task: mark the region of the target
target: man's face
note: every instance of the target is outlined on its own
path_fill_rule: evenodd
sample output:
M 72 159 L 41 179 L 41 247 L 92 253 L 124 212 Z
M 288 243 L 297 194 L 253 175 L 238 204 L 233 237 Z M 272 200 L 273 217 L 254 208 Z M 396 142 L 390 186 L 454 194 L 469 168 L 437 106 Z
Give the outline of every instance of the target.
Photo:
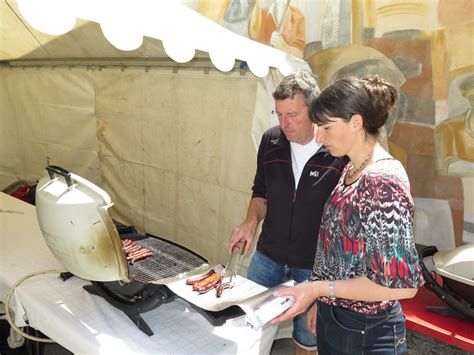
M 289 98 L 284 100 L 275 100 L 276 112 L 279 120 L 279 124 L 285 135 L 288 140 L 299 144 L 307 144 L 310 140 L 314 138 L 314 125 L 309 118 L 308 107 L 305 105 L 303 95 L 299 93 L 294 95 L 293 99 Z

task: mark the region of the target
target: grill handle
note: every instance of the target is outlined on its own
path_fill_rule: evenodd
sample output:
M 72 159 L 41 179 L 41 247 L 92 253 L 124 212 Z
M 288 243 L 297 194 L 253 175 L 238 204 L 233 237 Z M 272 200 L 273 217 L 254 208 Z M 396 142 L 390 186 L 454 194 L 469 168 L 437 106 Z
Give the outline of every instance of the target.
M 54 174 L 60 175 L 65 178 L 68 187 L 72 186 L 71 173 L 65 169 L 58 166 L 50 165 L 46 167 L 46 169 L 48 172 L 50 179 L 52 179 L 54 178 Z

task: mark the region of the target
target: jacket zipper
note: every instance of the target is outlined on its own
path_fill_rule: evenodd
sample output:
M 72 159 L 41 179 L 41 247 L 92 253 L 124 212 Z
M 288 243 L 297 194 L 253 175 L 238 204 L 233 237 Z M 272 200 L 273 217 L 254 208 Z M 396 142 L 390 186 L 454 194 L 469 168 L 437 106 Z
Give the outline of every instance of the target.
M 292 232 L 291 234 L 292 228 L 293 218 L 294 210 L 294 206 L 296 201 L 297 193 L 297 186 L 295 186 L 295 189 L 293 195 L 291 210 L 291 214 L 289 226 L 289 240 L 292 240 Z M 313 156 L 310 157 L 303 168 L 303 170 L 300 179 L 300 181 L 302 177 L 305 172 L 308 162 L 315 157 L 318 153 L 317 151 Z M 288 256 L 286 262 L 287 265 L 288 260 Z

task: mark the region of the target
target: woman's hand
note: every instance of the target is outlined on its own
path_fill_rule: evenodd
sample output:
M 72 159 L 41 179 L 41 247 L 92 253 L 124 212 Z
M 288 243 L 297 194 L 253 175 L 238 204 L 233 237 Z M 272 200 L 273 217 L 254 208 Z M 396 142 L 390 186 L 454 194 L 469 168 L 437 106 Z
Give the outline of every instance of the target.
M 312 282 L 302 283 L 294 287 L 280 289 L 273 294 L 276 296 L 291 296 L 295 297 L 295 304 L 290 308 L 282 314 L 271 321 L 271 323 L 277 323 L 294 317 L 305 312 L 312 303 L 314 303 L 315 299 L 319 297 L 319 281 Z

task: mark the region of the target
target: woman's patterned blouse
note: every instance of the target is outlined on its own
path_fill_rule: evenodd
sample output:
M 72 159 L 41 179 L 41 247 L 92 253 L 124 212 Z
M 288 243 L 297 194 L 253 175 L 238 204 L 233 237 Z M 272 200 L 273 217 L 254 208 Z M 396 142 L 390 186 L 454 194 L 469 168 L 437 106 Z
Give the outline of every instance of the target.
M 365 275 L 371 281 L 390 288 L 417 288 L 423 285 L 423 279 L 413 238 L 413 220 L 414 206 L 408 178 L 404 169 L 400 162 L 392 158 L 384 158 L 369 166 L 361 177 L 350 185 L 344 183 L 349 164 L 345 169 L 337 185 L 326 203 L 322 218 L 315 261 L 313 269 L 312 280 L 343 280 Z M 394 301 L 371 302 L 357 301 L 337 298 L 333 300 L 322 296 L 320 300 L 329 304 L 340 306 L 360 313 L 375 314 L 392 306 Z

